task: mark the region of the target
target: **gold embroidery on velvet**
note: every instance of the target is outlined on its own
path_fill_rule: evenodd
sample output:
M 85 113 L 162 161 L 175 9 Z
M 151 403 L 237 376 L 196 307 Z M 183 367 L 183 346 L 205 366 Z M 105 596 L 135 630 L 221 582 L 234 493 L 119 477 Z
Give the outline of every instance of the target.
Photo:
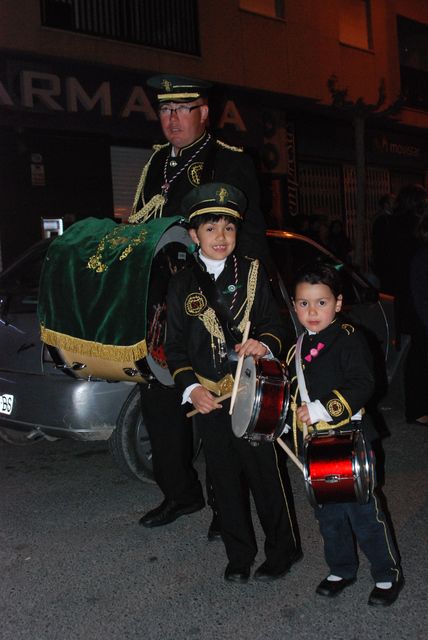
M 106 246 L 111 249 L 117 249 L 120 245 L 128 243 L 128 245 L 122 252 L 119 257 L 119 261 L 126 259 L 133 250 L 134 247 L 142 243 L 146 240 L 147 233 L 147 229 L 142 229 L 138 236 L 138 237 L 130 239 L 125 235 L 120 235 L 123 230 L 123 226 L 119 225 L 103 237 L 97 246 L 96 253 L 90 257 L 87 263 L 87 268 L 93 270 L 97 273 L 102 273 L 108 270 L 108 265 L 103 260 L 103 256 Z

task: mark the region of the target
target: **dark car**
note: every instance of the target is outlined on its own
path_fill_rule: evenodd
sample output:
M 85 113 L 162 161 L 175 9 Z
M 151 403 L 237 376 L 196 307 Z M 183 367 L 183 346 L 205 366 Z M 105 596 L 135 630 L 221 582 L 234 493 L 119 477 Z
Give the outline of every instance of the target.
M 78 440 L 108 440 L 110 450 L 118 466 L 129 475 L 144 480 L 152 478 L 151 447 L 140 409 L 139 386 L 132 382 L 112 382 L 82 379 L 58 365 L 45 345 L 41 343 L 37 311 L 39 280 L 42 266 L 50 240 L 45 240 L 35 245 L 0 275 L 0 437 L 10 443 L 20 445 L 34 443 L 41 439 L 71 438 Z M 378 349 L 390 381 L 396 371 L 403 352 L 395 350 L 392 306 L 393 300 L 390 296 L 379 295 L 375 288 L 345 264 L 342 268 L 345 281 L 346 312 L 353 321 L 365 327 L 373 343 L 374 353 Z M 321 256 L 340 265 L 339 260 L 315 242 L 304 236 L 289 231 L 267 231 L 277 273 L 272 276 L 272 285 L 288 326 L 291 345 L 300 330 L 290 299 L 290 288 L 293 271 L 304 261 Z

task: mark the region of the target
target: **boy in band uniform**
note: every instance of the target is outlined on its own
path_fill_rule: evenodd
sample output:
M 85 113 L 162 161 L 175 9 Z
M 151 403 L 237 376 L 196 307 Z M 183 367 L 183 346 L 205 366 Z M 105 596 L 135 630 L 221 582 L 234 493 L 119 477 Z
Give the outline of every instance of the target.
M 258 551 L 250 510 L 250 490 L 265 534 L 265 560 L 254 574 L 255 579 L 269 581 L 282 577 L 301 556 L 300 544 L 293 508 L 289 482 L 283 454 L 271 442 L 253 446 L 244 438 L 237 438 L 232 431 L 228 400 L 222 406 L 215 397 L 231 390 L 235 363 L 231 361 L 221 320 L 208 302 L 194 269 L 208 272 L 214 281 L 217 294 L 223 297 L 238 333 L 233 352 L 238 356 L 273 357 L 280 355 L 284 341 L 284 328 L 266 276 L 258 260 L 237 257 L 235 247 L 246 199 L 238 189 L 223 183 L 209 183 L 194 189 L 183 201 L 182 211 L 189 223 L 191 237 L 198 247 L 193 267 L 177 274 L 171 279 L 167 299 L 167 325 L 166 356 L 176 385 L 183 392 L 183 402 L 190 401 L 199 412 L 196 419 L 205 452 L 207 468 L 211 477 L 220 514 L 221 532 L 228 559 L 224 576 L 227 581 L 248 582 L 251 566 Z M 243 343 L 239 342 L 248 319 L 251 323 L 250 338 Z
M 373 394 L 375 386 L 372 357 L 367 343 L 361 332 L 338 316 L 342 306 L 342 283 L 338 271 L 332 265 L 316 262 L 301 268 L 295 278 L 294 306 L 298 319 L 305 329 L 300 356 L 303 378 L 292 377 L 292 396 L 293 430 L 296 449 L 301 438 L 299 434 L 305 424 L 311 433 L 315 429 L 320 433 L 336 429 L 349 429 L 358 426 L 368 443 L 378 437 L 368 416 L 363 409 Z M 399 556 L 387 521 L 380 504 L 374 476 L 374 455 L 372 451 L 368 452 L 371 491 L 368 503 L 348 502 L 328 503 L 314 508 L 324 542 L 325 557 L 330 573 L 316 588 L 317 595 L 333 598 L 356 581 L 358 559 L 354 538 L 370 562 L 372 576 L 375 583 L 368 600 L 369 605 L 388 606 L 395 601 L 403 585 Z M 294 346 L 287 357 L 291 375 L 297 375 Z M 308 395 L 301 393 L 305 385 Z

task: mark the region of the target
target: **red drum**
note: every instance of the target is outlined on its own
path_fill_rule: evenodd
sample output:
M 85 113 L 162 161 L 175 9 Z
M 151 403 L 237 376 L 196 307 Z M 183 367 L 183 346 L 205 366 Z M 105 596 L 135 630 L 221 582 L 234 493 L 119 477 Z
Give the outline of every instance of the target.
M 304 449 L 304 473 L 306 490 L 310 501 L 313 506 L 321 505 L 326 503 L 357 502 L 362 505 L 368 502 L 370 493 L 370 480 L 369 465 L 364 438 L 360 430 L 355 430 L 348 433 L 329 435 L 312 435 L 305 440 Z
M 235 436 L 248 439 L 251 443 L 272 442 L 278 438 L 284 431 L 290 396 L 289 382 L 283 366 L 278 359 L 261 359 L 255 360 L 252 356 L 248 356 L 244 360 L 239 382 L 237 395 L 232 415 L 232 429 Z

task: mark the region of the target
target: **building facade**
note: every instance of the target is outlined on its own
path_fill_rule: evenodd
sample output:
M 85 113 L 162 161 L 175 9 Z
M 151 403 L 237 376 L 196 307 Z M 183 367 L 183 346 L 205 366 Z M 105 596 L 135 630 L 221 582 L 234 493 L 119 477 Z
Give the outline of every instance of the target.
M 262 185 L 263 205 L 270 227 L 298 227 L 302 217 L 314 214 L 343 221 L 352 240 L 363 223 L 367 252 L 370 226 L 380 196 L 412 181 L 427 184 L 428 122 L 428 3 L 424 0 L 219 0 L 214 3 L 191 0 L 5 0 L 0 4 L 0 239 L 2 267 L 7 266 L 22 250 L 41 237 L 43 218 L 62 218 L 66 224 L 86 216 L 127 218 L 137 180 L 152 145 L 163 140 L 157 114 L 146 86 L 147 76 L 163 72 L 189 75 L 212 81 L 211 129 L 228 143 L 242 146 L 254 157 Z M 362 121 L 365 170 L 365 220 L 357 219 L 357 193 L 356 118 Z

